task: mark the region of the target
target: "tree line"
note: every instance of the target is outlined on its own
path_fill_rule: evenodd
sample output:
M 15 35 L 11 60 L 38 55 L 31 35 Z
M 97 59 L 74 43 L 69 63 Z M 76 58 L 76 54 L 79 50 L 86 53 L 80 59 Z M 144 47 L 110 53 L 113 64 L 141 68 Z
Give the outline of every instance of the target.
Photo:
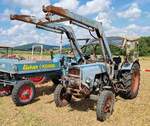
M 143 37 L 139 38 L 139 55 L 142 56 L 150 56 L 150 36 L 148 37 Z M 113 55 L 123 55 L 124 54 L 123 50 L 122 50 L 119 48 L 115 46 L 111 45 L 110 44 L 110 48 Z
M 139 40 L 139 55 L 142 56 L 150 56 L 150 36 L 148 37 L 141 37 Z

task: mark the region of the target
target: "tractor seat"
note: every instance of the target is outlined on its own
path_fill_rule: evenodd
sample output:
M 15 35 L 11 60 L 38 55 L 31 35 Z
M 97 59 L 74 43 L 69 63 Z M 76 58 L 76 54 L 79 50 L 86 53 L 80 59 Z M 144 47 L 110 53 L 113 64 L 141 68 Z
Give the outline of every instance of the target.
M 119 64 L 123 61 L 121 61 L 121 57 L 119 56 L 115 57 L 113 57 L 113 60 L 115 64 L 114 66 L 114 70 L 118 70 L 118 68 Z

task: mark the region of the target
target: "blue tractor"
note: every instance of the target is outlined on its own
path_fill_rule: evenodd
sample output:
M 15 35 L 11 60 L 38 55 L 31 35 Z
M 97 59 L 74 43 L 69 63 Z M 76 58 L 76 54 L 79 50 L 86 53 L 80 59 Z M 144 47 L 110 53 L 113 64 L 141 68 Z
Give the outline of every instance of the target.
M 97 119 L 103 121 L 107 119 L 113 112 L 115 100 L 115 97 L 119 95 L 126 99 L 132 99 L 137 96 L 140 82 L 140 65 L 138 57 L 138 40 L 133 39 L 121 38 L 106 38 L 103 31 L 102 23 L 94 20 L 89 19 L 74 13 L 60 7 L 56 7 L 51 5 L 49 6 L 43 6 L 43 11 L 46 15 L 46 19 L 50 22 L 57 22 L 68 21 L 72 24 L 76 25 L 82 28 L 87 29 L 94 40 L 89 39 L 91 40 L 86 43 L 82 49 L 82 53 L 84 54 L 85 61 L 80 64 L 75 65 L 68 68 L 68 74 L 63 76 L 60 84 L 56 88 L 54 94 L 54 100 L 57 107 L 61 107 L 67 105 L 71 101 L 72 97 L 79 98 L 89 98 L 93 100 L 97 101 L 96 111 Z M 110 40 L 117 44 L 120 40 L 120 48 L 124 48 L 124 59 L 123 62 L 120 56 L 113 57 L 110 48 Z M 54 15 L 60 16 L 60 19 L 55 20 L 53 17 Z

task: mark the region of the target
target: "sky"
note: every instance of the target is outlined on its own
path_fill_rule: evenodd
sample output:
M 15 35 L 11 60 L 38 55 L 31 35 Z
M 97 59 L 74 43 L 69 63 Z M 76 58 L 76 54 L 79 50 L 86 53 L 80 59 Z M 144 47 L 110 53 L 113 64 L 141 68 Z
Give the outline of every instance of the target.
M 52 4 L 53 5 L 62 7 L 71 10 L 71 11 L 86 17 L 97 21 L 102 22 L 104 31 L 106 36 L 150 36 L 150 0 L 0 0 L 0 44 L 10 45 L 12 46 L 21 45 L 34 42 L 47 44 L 52 45 L 58 45 L 60 42 L 61 35 L 53 33 L 37 29 L 36 29 L 34 25 L 22 22 L 16 21 L 12 21 L 8 18 L 10 14 L 24 14 L 33 15 L 39 18 L 43 16 L 42 5 L 48 5 Z M 87 38 L 89 35 L 87 31 L 77 27 L 73 26 L 77 38 Z M 63 35 L 64 42 L 67 38 Z

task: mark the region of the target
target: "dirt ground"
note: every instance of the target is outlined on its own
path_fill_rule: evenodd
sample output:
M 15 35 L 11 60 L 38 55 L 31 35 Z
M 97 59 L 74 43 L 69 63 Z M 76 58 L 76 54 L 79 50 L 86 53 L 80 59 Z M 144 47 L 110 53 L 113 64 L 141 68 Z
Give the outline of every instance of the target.
M 71 105 L 69 105 L 63 108 L 56 108 L 56 107 L 53 100 L 53 91 L 54 89 L 51 82 L 47 83 L 47 84 L 37 88 L 38 93 L 38 97 L 35 99 L 33 103 L 26 106 L 20 107 L 16 107 L 13 103 L 11 99 L 11 97 L 1 97 L 0 100 L 0 125 L 3 126 L 99 126 L 150 126 L 150 73 L 148 73 L 141 71 L 141 83 L 139 93 L 136 99 L 132 100 L 126 100 L 122 99 L 119 97 L 117 97 L 115 105 L 115 109 L 113 114 L 109 119 L 104 122 L 100 122 L 96 120 L 96 114 L 93 106 L 93 102 L 85 100 L 79 101 L 72 101 Z M 142 58 L 141 61 L 141 66 L 142 64 L 141 70 L 148 68 L 150 69 L 150 58 Z

